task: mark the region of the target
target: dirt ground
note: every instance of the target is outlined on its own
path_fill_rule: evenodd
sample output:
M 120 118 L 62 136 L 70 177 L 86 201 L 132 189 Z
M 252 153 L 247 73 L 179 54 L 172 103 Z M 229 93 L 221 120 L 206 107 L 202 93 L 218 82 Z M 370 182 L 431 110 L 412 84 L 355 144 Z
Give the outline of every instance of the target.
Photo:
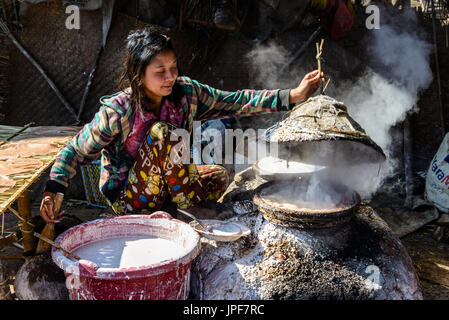
M 447 275 L 449 271 L 449 242 L 437 242 L 432 238 L 431 233 L 433 226 L 428 224 L 427 228 L 423 228 L 400 239 L 407 249 L 412 260 L 419 277 L 423 295 L 425 300 L 449 300 L 449 279 Z
M 449 266 L 449 243 L 441 242 L 437 242 L 431 237 L 432 225 L 428 225 L 400 239 L 411 257 L 418 275 L 424 300 L 449 300 L 449 277 L 446 275 L 444 281 L 441 280 L 441 275 L 448 274 Z M 58 234 L 62 232 L 66 229 L 81 222 L 85 222 L 105 217 L 110 216 L 111 211 L 107 209 L 97 208 L 85 205 L 83 201 L 72 200 L 65 203 L 62 209 L 67 211 L 67 217 L 57 229 Z M 7 273 L 10 278 L 10 289 L 14 292 L 13 282 L 15 274 L 23 262 L 23 260 L 2 260 L 3 267 L 8 269 Z M 23 253 L 21 249 L 14 247 L 7 247 L 0 251 L 0 253 L 18 254 Z M 38 216 L 38 202 L 32 204 L 32 210 L 33 216 Z M 12 217 L 8 217 L 6 227 L 13 226 L 17 221 Z M 443 267 L 437 270 L 431 266 L 436 264 Z M 187 222 L 182 216 L 177 218 Z M 11 298 L 17 299 L 13 294 Z

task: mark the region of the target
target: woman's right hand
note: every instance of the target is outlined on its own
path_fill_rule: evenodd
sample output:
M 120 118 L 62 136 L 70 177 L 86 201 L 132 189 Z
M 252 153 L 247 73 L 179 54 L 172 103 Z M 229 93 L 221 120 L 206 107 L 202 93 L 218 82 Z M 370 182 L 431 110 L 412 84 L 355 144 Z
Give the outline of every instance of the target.
M 64 211 L 60 212 L 57 219 L 55 219 L 54 212 L 55 202 L 56 194 L 49 192 L 44 192 L 40 208 L 40 215 L 45 222 L 50 223 L 55 223 L 61 221 L 63 218 Z

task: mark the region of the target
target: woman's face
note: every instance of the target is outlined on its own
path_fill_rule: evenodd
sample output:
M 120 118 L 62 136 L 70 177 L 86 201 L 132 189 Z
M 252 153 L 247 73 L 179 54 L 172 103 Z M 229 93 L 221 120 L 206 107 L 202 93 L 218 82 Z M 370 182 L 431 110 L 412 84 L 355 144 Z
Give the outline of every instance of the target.
M 167 50 L 160 53 L 153 58 L 145 70 L 143 81 L 146 95 L 152 100 L 159 101 L 165 96 L 169 95 L 172 91 L 172 89 L 178 75 L 177 60 L 174 52 L 170 50 Z

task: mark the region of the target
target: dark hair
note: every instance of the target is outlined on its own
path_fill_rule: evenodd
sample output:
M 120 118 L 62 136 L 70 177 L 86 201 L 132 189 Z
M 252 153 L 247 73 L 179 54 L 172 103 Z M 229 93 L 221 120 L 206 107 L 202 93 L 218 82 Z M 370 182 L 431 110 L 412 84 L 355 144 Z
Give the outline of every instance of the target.
M 131 97 L 137 104 L 140 111 L 142 111 L 142 100 L 145 96 L 143 81 L 143 77 L 147 66 L 155 56 L 164 51 L 169 50 L 175 52 L 170 38 L 152 27 L 148 27 L 138 30 L 134 30 L 130 32 L 126 40 L 126 54 L 123 67 L 124 69 L 120 77 L 119 84 L 119 89 L 123 90 L 128 87 L 131 87 Z

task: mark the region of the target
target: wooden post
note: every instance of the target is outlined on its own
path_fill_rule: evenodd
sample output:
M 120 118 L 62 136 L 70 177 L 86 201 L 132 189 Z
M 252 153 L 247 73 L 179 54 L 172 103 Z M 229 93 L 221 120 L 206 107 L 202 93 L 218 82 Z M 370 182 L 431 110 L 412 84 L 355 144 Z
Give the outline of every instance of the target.
M 406 196 L 404 206 L 407 208 L 412 209 L 413 205 L 413 198 L 414 186 L 413 173 L 411 159 L 412 151 L 412 147 L 411 126 L 408 114 L 404 122 L 403 131 L 403 150 L 404 160 L 405 180 L 405 184 Z
M 20 227 L 23 237 L 23 241 L 24 253 L 28 253 L 34 250 L 35 244 L 35 240 L 33 234 L 33 227 L 29 224 L 25 222 L 20 222 Z M 22 218 L 27 222 L 31 222 L 31 211 L 29 195 L 29 191 L 25 190 L 22 194 L 17 200 L 18 206 L 18 210 Z
M 443 139 L 446 133 L 445 122 L 445 112 L 442 99 L 441 83 L 439 63 L 438 52 L 438 48 L 436 32 L 436 22 L 435 24 L 436 17 L 435 13 L 434 0 L 431 0 L 430 2 L 432 10 L 432 18 L 433 38 L 434 46 L 435 64 L 437 84 L 438 95 L 439 109 L 440 120 L 441 130 L 441 139 Z

